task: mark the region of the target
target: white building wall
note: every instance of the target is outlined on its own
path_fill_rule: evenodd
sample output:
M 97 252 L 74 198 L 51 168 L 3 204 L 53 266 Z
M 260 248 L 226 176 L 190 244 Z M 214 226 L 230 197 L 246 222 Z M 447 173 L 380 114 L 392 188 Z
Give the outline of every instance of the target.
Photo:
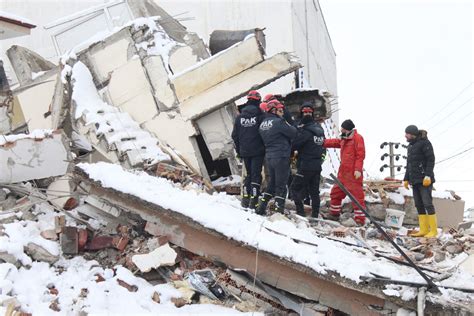
M 204 0 L 200 1 L 186 0 L 153 0 L 178 19 L 195 18 L 191 20 L 184 20 L 180 22 L 190 30 L 197 33 L 208 45 L 210 34 L 215 30 L 233 30 L 258 28 L 265 28 L 266 40 L 266 51 L 268 56 L 283 51 L 294 51 L 301 59 L 304 66 L 303 73 L 306 84 L 309 83 L 314 88 L 331 92 L 333 95 L 337 95 L 336 57 L 318 0 L 288 0 L 226 1 Z M 294 87 L 294 76 L 290 74 L 261 90 L 262 94 L 285 92 Z M 337 122 L 337 113 L 335 118 Z
M 303 86 L 307 82 L 314 88 L 330 92 L 333 96 L 337 96 L 336 54 L 332 45 L 329 33 L 327 29 L 321 9 L 318 1 L 310 0 L 296 0 L 292 2 L 292 21 L 293 43 L 294 50 L 300 58 L 304 67 L 302 71 L 304 79 Z M 338 125 L 338 111 L 333 115 L 333 119 Z M 337 105 L 332 107 L 333 111 L 337 109 Z
M 57 56 L 49 30 L 44 29 L 45 25 L 62 17 L 98 5 L 108 2 L 104 0 L 36 0 L 32 1 L 6 0 L 0 0 L 1 4 L 1 10 L 24 17 L 34 22 L 37 27 L 31 30 L 31 35 L 0 41 L 0 59 L 4 61 L 7 77 L 15 82 L 17 81 L 5 51 L 13 45 L 19 45 L 32 50 L 56 64 L 58 64 L 59 57 Z
M 237 1 L 227 1 L 205 0 L 198 1 L 192 0 L 153 0 L 159 5 L 178 20 L 186 18 L 195 18 L 192 20 L 184 20 L 180 22 L 190 31 L 197 33 L 204 41 L 208 46 L 211 33 L 215 30 L 238 30 L 258 28 L 266 28 L 264 32 L 266 36 L 266 50 L 267 56 L 271 56 L 282 51 L 294 51 L 291 27 L 292 23 L 291 18 L 291 0 L 261 0 L 251 1 L 247 0 Z M 273 83 L 269 86 L 260 90 L 261 94 L 272 93 L 278 93 L 286 92 L 294 87 L 294 76 L 290 74 Z
M 197 33 L 208 45 L 210 34 L 215 30 L 233 30 L 257 28 L 265 28 L 266 40 L 266 51 L 268 56 L 284 51 L 294 51 L 301 59 L 304 66 L 303 73 L 306 80 L 314 88 L 326 90 L 337 96 L 335 55 L 318 1 L 314 0 L 251 0 L 229 1 L 203 0 L 153 0 L 160 6 L 177 19 L 191 31 Z M 11 45 L 20 45 L 33 50 L 56 64 L 59 59 L 51 38 L 52 29 L 46 30 L 44 26 L 65 16 L 109 2 L 105 0 L 35 0 L 25 1 L 11 0 L 2 0 L 2 10 L 33 20 L 38 26 L 32 30 L 31 36 L 21 37 L 1 42 L 0 58 L 4 60 L 8 78 L 16 80 L 5 52 Z M 294 87 L 294 76 L 290 74 L 261 90 L 262 94 L 286 92 Z

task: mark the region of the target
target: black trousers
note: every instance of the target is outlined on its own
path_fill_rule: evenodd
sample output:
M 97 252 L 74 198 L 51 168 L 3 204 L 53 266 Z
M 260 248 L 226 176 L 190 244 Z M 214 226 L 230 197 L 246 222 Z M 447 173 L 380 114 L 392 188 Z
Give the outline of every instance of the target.
M 435 209 L 432 200 L 432 191 L 433 185 L 425 187 L 421 184 L 416 184 L 412 186 L 413 191 L 413 195 L 415 206 L 419 215 L 424 215 L 426 214 L 431 215 L 435 214 Z
M 296 206 L 301 209 L 303 208 L 303 202 L 309 194 L 311 201 L 312 209 L 319 212 L 320 204 L 320 199 L 319 190 L 321 171 L 321 166 L 316 170 L 299 170 L 295 176 L 293 177 L 293 181 L 291 187 L 292 197 L 294 201 Z
M 265 191 L 267 193 L 273 196 L 278 197 L 286 198 L 287 190 L 287 185 L 288 179 L 290 172 L 290 163 L 289 158 L 267 158 L 266 163 L 269 173 L 269 182 Z
M 260 186 L 262 179 L 261 170 L 262 172 L 262 167 L 264 159 L 264 156 L 254 156 L 252 157 L 243 157 L 244 164 L 246 169 L 246 176 L 244 180 L 244 192 L 248 195 L 259 196 L 260 190 Z

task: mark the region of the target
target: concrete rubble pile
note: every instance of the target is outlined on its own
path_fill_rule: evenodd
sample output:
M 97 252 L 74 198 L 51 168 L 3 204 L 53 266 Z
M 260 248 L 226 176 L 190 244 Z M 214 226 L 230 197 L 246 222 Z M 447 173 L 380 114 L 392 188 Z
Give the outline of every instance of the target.
M 322 260 L 320 269 L 289 255 L 284 255 L 238 239 L 240 235 L 230 235 L 168 203 L 167 196 L 189 193 L 198 199 L 214 199 L 208 206 L 218 208 L 221 199 L 227 208 L 237 212 L 245 224 L 256 225 L 274 240 L 282 239 L 306 250 L 343 247 L 354 256 L 380 260 L 392 271 L 407 264 L 373 226 L 357 227 L 345 206 L 341 223 L 275 214 L 264 220 L 235 206 L 241 178 L 231 139 L 235 102 L 251 89 L 258 89 L 300 68 L 298 57 L 286 52 L 266 57 L 262 30 L 258 29 L 210 54 L 204 42 L 155 5 L 139 5 L 140 1 L 130 7 L 139 18 L 101 39 L 77 47 L 55 64 L 24 48 L 15 45 L 7 51 L 21 87 L 2 95 L 0 135 L 0 238 L 0 263 L 9 263 L 8 269 L 0 269 L 5 281 L 42 261 L 58 278 L 69 269 L 65 260 L 86 260 L 88 264 L 101 266 L 94 276 L 94 283 L 114 281 L 129 292 L 140 293 L 146 289 L 149 303 L 170 303 L 179 308 L 195 304 L 212 304 L 247 312 L 257 311 L 278 315 L 331 315 L 342 312 L 357 315 L 385 314 L 417 309 L 418 290 L 427 285 L 384 277 L 382 269 L 354 280 L 349 272 L 328 268 Z M 442 237 L 432 240 L 408 238 L 408 228 L 386 226 L 387 233 L 438 283 L 459 275 L 459 266 L 473 277 L 474 226 L 457 217 L 444 226 Z M 455 298 L 432 294 L 426 301 L 426 311 L 431 314 L 468 314 L 473 309 L 472 288 L 446 286 L 447 291 L 457 291 Z M 88 172 L 88 166 L 103 163 L 105 175 L 112 164 L 121 166 L 116 179 L 117 185 L 132 185 L 131 177 L 141 177 L 155 186 L 170 186 L 170 191 L 155 191 L 152 185 L 147 191 L 164 200 L 155 202 L 109 184 Z M 408 212 L 409 198 L 399 203 L 394 195 L 386 194 L 380 184 L 367 183 L 371 214 L 379 220 L 386 218 L 386 207 Z M 331 95 L 314 90 L 303 90 L 281 95 L 291 112 L 296 112 L 302 98 L 315 100 L 323 117 L 331 117 Z M 12 285 L 3 283 L 0 305 L 7 308 L 7 315 L 28 314 L 31 306 L 22 306 Z M 64 287 L 59 282 L 46 284 L 44 290 L 52 311 L 67 313 L 64 300 L 59 299 Z M 87 306 L 80 305 L 91 293 L 91 288 L 83 287 L 74 296 L 75 312 L 87 313 Z M 180 293 L 170 297 L 147 287 L 166 284 Z M 301 230 L 296 234 L 278 229 L 279 225 L 291 225 Z M 327 202 L 330 184 L 326 181 L 322 193 Z M 232 218 L 223 218 L 221 225 L 233 227 Z M 399 184 L 386 191 L 395 194 Z M 123 267 L 134 276 L 124 277 Z M 16 242 L 15 247 L 7 247 L 7 242 Z

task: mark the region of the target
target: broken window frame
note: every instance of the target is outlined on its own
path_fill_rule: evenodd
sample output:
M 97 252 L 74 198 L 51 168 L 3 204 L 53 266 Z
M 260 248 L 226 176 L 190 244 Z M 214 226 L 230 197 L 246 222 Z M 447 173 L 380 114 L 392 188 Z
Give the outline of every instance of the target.
M 94 10 L 86 9 L 83 13 L 73 17 L 69 20 L 65 17 L 56 22 L 53 22 L 45 26 L 44 25 L 44 29 L 49 29 L 60 26 L 60 25 L 72 22 L 79 19 L 81 20 L 77 21 L 66 27 L 56 31 L 50 36 L 52 41 L 57 55 L 60 56 L 68 51 L 74 47 L 69 47 L 62 50 L 59 44 L 58 37 L 59 36 L 93 19 L 98 17 L 103 16 L 107 25 L 107 30 L 112 32 L 115 27 L 120 27 L 124 25 L 135 18 L 126 0 L 120 0 L 118 1 L 114 1 L 103 5 L 103 6 L 94 8 Z M 124 19 L 122 24 L 118 26 L 114 25 L 113 16 L 110 11 L 113 7 L 123 4 L 126 10 L 128 17 Z

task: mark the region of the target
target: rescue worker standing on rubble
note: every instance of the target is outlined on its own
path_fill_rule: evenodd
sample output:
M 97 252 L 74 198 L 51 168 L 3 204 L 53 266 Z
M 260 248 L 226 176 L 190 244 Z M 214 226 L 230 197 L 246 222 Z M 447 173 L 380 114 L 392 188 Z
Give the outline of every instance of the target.
M 414 202 L 418 213 L 420 231 L 410 235 L 414 237 L 437 237 L 437 219 L 432 200 L 432 195 L 433 183 L 435 182 L 434 173 L 435 157 L 433 148 L 431 143 L 427 137 L 427 132 L 424 130 L 420 130 L 414 125 L 409 125 L 405 130 L 405 137 L 409 143 L 407 151 L 407 159 L 406 172 L 404 178 L 404 187 L 409 190 L 409 185 L 412 186 Z
M 260 187 L 262 179 L 261 174 L 265 151 L 262 139 L 259 133 L 259 126 L 263 118 L 263 114 L 259 108 L 261 97 L 257 90 L 250 90 L 247 96 L 247 102 L 242 108 L 240 114 L 236 117 L 232 133 L 232 136 L 237 154 L 243 160 L 246 171 L 246 175 L 244 179 L 242 199 L 241 203 L 242 207 L 247 208 L 255 209 L 257 204 L 260 193 Z
M 267 114 L 260 125 L 259 131 L 265 146 L 266 165 L 268 168 L 270 179 L 264 194 L 260 199 L 256 214 L 262 215 L 266 214 L 266 209 L 269 201 L 274 195 L 275 206 L 276 212 L 284 213 L 285 201 L 287 192 L 286 188 L 290 170 L 290 164 L 291 142 L 295 137 L 297 132 L 295 127 L 291 126 L 283 117 L 284 113 L 284 106 L 277 100 L 271 100 L 267 105 Z
M 314 110 L 311 103 L 305 102 L 300 108 L 301 118 L 297 126 L 298 132 L 293 144 L 293 148 L 297 153 L 297 173 L 294 175 L 291 187 L 292 196 L 295 203 L 298 215 L 305 216 L 303 202 L 308 193 L 311 199 L 312 211 L 311 217 L 317 218 L 319 214 L 320 203 L 319 192 L 320 177 L 322 169 L 322 156 L 325 150 L 323 147 L 325 137 L 323 129 L 319 123 L 315 122 L 314 115 Z
M 340 152 L 341 160 L 337 176 L 340 181 L 365 209 L 365 195 L 363 189 L 363 162 L 365 158 L 365 150 L 364 139 L 357 131 L 353 122 L 349 119 L 341 123 L 341 134 L 340 138 L 332 139 L 326 139 L 324 142 L 324 148 L 340 148 Z M 332 188 L 330 194 L 330 215 L 338 219 L 342 209 L 342 201 L 346 195 L 336 183 Z M 365 225 L 365 215 L 354 202 L 352 204 L 354 211 L 354 220 L 361 225 Z

